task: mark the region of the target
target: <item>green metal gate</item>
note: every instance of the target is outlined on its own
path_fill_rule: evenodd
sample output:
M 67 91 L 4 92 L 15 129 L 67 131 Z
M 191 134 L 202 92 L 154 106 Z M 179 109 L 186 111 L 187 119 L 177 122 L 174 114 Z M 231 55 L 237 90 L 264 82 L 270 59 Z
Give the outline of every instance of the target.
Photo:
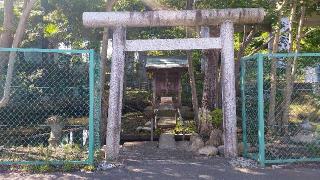
M 293 53 L 285 54 L 280 53 L 278 54 L 258 54 L 248 57 L 242 58 L 241 63 L 241 84 L 242 106 L 242 118 L 244 150 L 244 156 L 255 159 L 260 162 L 263 167 L 267 163 L 284 163 L 297 162 L 320 161 L 320 53 L 303 53 L 297 54 Z
M 99 147 L 99 133 L 101 89 L 100 82 L 100 71 L 99 62 L 95 56 L 93 50 L 72 50 L 50 49 L 22 49 L 0 48 L 0 98 L 4 97 L 5 88 L 10 86 L 9 97 L 9 101 L 0 108 L 0 165 L 27 164 L 35 165 L 44 164 L 62 164 L 66 163 L 79 164 L 92 164 L 94 161 L 94 149 Z M 14 62 L 12 78 L 12 82 L 7 86 L 6 81 L 9 70 L 8 62 Z

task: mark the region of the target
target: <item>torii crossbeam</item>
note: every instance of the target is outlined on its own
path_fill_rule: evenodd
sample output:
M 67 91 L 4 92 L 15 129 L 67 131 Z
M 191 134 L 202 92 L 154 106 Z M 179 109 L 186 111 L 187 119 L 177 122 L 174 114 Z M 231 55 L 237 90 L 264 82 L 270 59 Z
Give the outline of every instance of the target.
M 221 9 L 199 10 L 167 11 L 128 12 L 87 12 L 83 13 L 83 24 L 87 27 L 114 27 L 113 38 L 113 49 L 111 69 L 110 90 L 107 128 L 106 151 L 106 157 L 109 159 L 117 159 L 119 154 L 119 144 L 120 140 L 123 88 L 123 84 L 125 57 L 125 51 L 173 50 L 211 49 L 221 49 L 222 61 L 221 67 L 222 69 L 222 89 L 223 111 L 224 141 L 224 153 L 226 157 L 233 157 L 237 156 L 236 110 L 234 55 L 233 34 L 234 36 L 234 24 L 250 24 L 259 23 L 263 21 L 265 14 L 264 9 L 260 8 L 240 8 L 236 9 Z M 220 37 L 212 38 L 165 39 L 145 40 L 126 40 L 125 27 L 132 27 L 185 26 L 209 26 L 212 25 L 220 25 Z

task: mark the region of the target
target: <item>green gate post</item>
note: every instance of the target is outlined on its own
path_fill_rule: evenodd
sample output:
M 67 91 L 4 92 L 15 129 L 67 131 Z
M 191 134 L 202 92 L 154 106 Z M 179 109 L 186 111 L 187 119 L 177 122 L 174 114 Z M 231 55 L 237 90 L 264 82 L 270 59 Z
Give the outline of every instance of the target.
M 265 136 L 264 121 L 264 103 L 263 80 L 263 56 L 262 54 L 258 54 L 257 64 L 258 64 L 257 76 L 258 94 L 258 128 L 259 148 L 259 154 L 258 159 L 260 163 L 260 164 L 263 168 L 265 165 L 265 139 L 264 134 Z
M 91 166 L 94 162 L 94 83 L 94 78 L 95 72 L 94 74 L 95 69 L 94 56 L 94 51 L 92 48 L 89 53 L 90 54 L 89 61 L 89 106 L 90 110 L 89 113 L 89 149 L 88 161 Z
M 247 158 L 248 147 L 247 142 L 247 130 L 246 125 L 247 121 L 246 116 L 246 107 L 245 90 L 245 77 L 246 63 L 245 59 L 241 59 L 241 65 L 240 80 L 241 92 L 242 110 L 242 126 L 243 144 L 244 144 L 243 157 Z

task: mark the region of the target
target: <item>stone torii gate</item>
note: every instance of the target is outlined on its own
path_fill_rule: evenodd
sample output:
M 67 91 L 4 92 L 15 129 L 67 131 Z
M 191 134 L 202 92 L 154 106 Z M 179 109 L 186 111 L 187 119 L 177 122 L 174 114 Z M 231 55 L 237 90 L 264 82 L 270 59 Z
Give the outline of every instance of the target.
M 166 11 L 167 10 L 140 12 L 83 12 L 83 24 L 87 27 L 113 27 L 113 48 L 111 70 L 110 88 L 106 145 L 106 155 L 107 159 L 117 159 L 119 154 L 119 148 L 121 125 L 124 68 L 125 64 L 125 51 L 140 51 L 163 50 L 181 50 L 204 49 L 221 49 L 222 61 L 221 67 L 222 69 L 222 89 L 223 111 L 224 141 L 224 153 L 226 157 L 233 157 L 237 156 L 236 118 L 236 104 L 235 85 L 234 62 L 234 47 L 233 43 L 234 27 L 234 23 L 239 24 L 250 24 L 259 23 L 263 21 L 265 14 L 264 9 L 260 8 L 241 8 L 237 9 L 222 9 L 200 10 Z M 145 27 L 176 26 L 209 26 L 212 25 L 220 25 L 220 37 L 200 38 L 172 39 L 134 40 L 126 40 L 126 27 Z

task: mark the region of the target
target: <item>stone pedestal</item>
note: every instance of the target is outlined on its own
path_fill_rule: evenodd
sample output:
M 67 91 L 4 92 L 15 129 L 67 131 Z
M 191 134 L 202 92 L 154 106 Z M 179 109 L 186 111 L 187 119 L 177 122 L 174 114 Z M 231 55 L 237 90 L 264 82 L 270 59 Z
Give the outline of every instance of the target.
M 174 136 L 174 134 L 166 133 L 164 133 L 160 135 L 159 142 L 159 148 L 162 149 L 176 149 L 176 144 Z

